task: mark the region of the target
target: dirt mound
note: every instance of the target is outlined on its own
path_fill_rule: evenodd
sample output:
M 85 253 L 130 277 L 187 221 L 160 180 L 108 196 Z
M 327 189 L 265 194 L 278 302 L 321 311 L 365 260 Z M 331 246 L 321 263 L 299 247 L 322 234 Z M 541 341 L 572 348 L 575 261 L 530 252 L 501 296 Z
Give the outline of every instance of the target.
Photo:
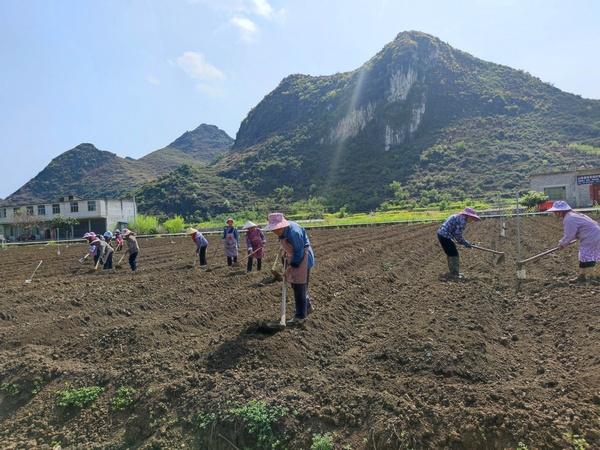
M 267 272 L 248 274 L 223 266 L 219 243 L 211 240 L 208 255 L 213 271 L 192 268 L 194 245 L 187 239 L 141 240 L 140 272 L 132 276 L 127 267 L 111 272 L 89 273 L 89 264 L 74 274 L 69 270 L 86 249 L 81 244 L 62 248 L 60 257 L 52 246 L 7 249 L 0 253 L 0 436 L 3 448 L 50 448 L 58 444 L 65 448 L 309 448 L 315 435 L 330 432 L 337 448 L 420 448 L 493 449 L 516 448 L 520 441 L 530 448 L 567 448 L 586 441 L 591 448 L 600 447 L 600 285 L 569 285 L 578 265 L 575 247 L 528 266 L 528 280 L 516 285 L 514 223 L 509 223 L 507 240 L 499 238 L 500 222 L 488 220 L 469 226 L 467 237 L 507 252 L 507 263 L 496 267 L 490 254 L 461 249 L 466 282 L 447 282 L 439 277 L 447 268 L 432 225 L 394 226 L 309 232 L 318 258 L 310 290 L 316 309 L 304 326 L 269 335 L 255 332 L 257 320 L 278 320 L 280 283 L 263 283 Z M 551 218 L 524 219 L 524 256 L 553 246 L 560 236 L 560 224 Z M 65 391 L 74 398 L 84 394 L 74 389 L 93 386 L 101 388 L 85 407 L 58 405 L 57 392 Z M 23 285 L 41 258 L 44 262 L 32 284 Z M 123 386 L 134 392 L 129 400 L 123 400 Z M 267 266 L 272 260 L 274 239 L 270 239 Z

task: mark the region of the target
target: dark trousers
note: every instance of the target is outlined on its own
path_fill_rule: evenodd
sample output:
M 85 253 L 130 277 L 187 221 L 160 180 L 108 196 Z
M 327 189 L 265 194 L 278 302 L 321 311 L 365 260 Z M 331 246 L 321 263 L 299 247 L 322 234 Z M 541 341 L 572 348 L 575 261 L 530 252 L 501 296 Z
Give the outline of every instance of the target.
M 204 247 L 200 247 L 199 252 L 199 256 L 200 266 L 204 266 L 207 265 L 207 261 L 206 256 L 207 246 L 202 246 Z
M 306 318 L 308 314 L 308 310 L 310 305 L 310 299 L 308 293 L 309 278 L 310 274 L 310 268 L 307 275 L 307 282 L 303 284 L 297 284 L 293 283 L 291 284 L 294 294 L 296 311 L 295 316 L 298 318 Z
M 130 254 L 129 259 L 129 264 L 131 268 L 132 271 L 136 271 L 137 267 L 137 262 L 136 260 L 138 255 L 138 251 L 134 253 Z
M 95 266 L 97 264 L 100 257 L 99 250 L 95 256 L 94 255 L 93 262 Z
M 458 257 L 459 255 L 457 248 L 454 242 L 450 239 L 444 237 L 438 234 L 438 239 L 443 249 L 447 256 L 452 257 Z
M 579 263 L 579 267 L 582 268 L 586 268 L 595 267 L 596 263 L 595 261 L 591 261 L 585 262 L 580 261 Z
M 255 259 L 251 256 L 248 257 L 247 266 L 247 272 L 251 272 L 253 267 L 253 259 Z M 262 259 L 258 259 L 257 257 L 257 271 L 261 271 L 262 261 Z
M 103 269 L 112 269 L 113 267 L 113 253 L 110 253 L 107 257 L 106 261 L 104 264 Z
M 228 266 L 232 266 L 235 263 L 237 263 L 237 256 L 232 257 L 228 256 L 227 259 L 227 264 Z

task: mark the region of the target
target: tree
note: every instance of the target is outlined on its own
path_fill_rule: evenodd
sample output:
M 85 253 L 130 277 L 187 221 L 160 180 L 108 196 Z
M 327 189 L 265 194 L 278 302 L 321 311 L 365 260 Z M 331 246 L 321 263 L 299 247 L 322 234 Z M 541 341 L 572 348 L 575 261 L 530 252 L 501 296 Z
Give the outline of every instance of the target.
M 533 208 L 544 202 L 548 200 L 549 197 L 545 194 L 541 192 L 533 191 L 529 191 L 521 197 L 520 201 L 522 205 L 529 208 Z

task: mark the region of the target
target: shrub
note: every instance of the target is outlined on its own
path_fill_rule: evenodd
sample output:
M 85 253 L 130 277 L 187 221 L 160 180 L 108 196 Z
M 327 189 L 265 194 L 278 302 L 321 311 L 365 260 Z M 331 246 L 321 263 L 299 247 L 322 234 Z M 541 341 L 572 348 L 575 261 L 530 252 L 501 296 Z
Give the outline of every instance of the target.
M 125 409 L 131 407 L 135 402 L 135 398 L 136 390 L 131 387 L 120 387 L 117 391 L 111 402 L 113 409 L 117 411 Z
M 163 224 L 164 229 L 169 233 L 178 233 L 184 231 L 185 223 L 184 218 L 176 214 L 173 218 L 166 220 Z
M 278 420 L 286 415 L 288 411 L 287 408 L 269 405 L 264 401 L 251 400 L 244 406 L 238 408 L 234 408 L 229 411 L 233 416 L 241 420 L 246 426 L 249 433 L 255 436 L 259 445 L 271 448 L 277 448 L 280 443 L 275 434 L 273 426 Z
M 140 214 L 129 224 L 128 228 L 134 230 L 138 234 L 149 234 L 156 233 L 158 226 L 158 221 L 157 217 Z
M 530 191 L 523 195 L 523 196 L 520 200 L 521 204 L 526 207 L 532 208 L 538 205 L 543 202 L 548 200 L 548 196 L 542 192 Z
M 94 386 L 90 387 L 84 387 L 77 389 L 68 389 L 58 392 L 56 396 L 58 406 L 65 407 L 77 407 L 82 408 L 90 404 L 98 398 L 104 390 L 103 387 Z

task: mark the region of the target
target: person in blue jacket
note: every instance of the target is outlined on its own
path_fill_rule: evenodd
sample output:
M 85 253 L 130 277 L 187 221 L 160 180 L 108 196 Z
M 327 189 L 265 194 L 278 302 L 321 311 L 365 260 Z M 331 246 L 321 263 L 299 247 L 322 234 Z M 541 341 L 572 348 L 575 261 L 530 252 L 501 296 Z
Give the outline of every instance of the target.
M 271 213 L 268 217 L 268 224 L 266 229 L 271 231 L 278 236 L 284 255 L 285 281 L 289 282 L 293 288 L 295 300 L 295 317 L 288 322 L 288 325 L 295 325 L 304 323 L 307 317 L 314 309 L 313 305 L 308 294 L 308 287 L 310 276 L 310 271 L 315 263 L 314 253 L 305 229 L 295 222 L 286 220 L 282 213 Z
M 437 237 L 443 249 L 447 256 L 449 272 L 450 277 L 457 279 L 463 277 L 460 273 L 460 263 L 459 254 L 456 246 L 455 241 L 469 249 L 473 245 L 463 237 L 463 233 L 468 223 L 481 220 L 480 218 L 472 208 L 465 208 L 461 213 L 450 216 L 440 227 L 437 231 Z

